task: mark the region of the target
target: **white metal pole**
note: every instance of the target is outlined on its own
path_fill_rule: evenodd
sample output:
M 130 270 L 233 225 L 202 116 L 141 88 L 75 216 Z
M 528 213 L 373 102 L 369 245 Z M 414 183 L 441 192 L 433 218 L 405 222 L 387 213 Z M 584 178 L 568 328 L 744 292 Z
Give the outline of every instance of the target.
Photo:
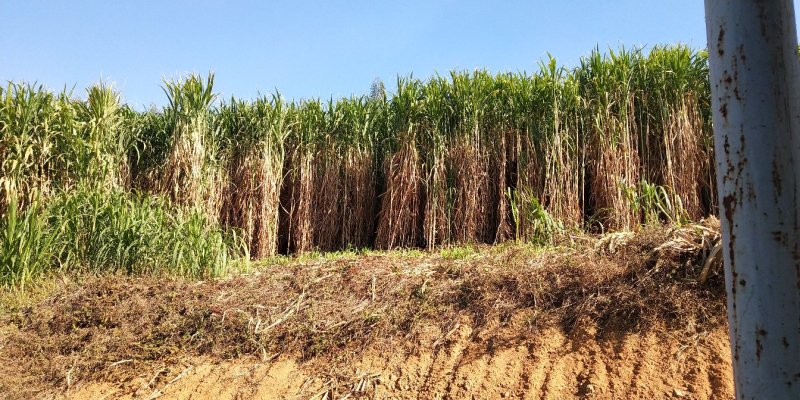
M 728 313 L 736 392 L 738 399 L 800 399 L 800 261 L 798 205 L 798 174 L 800 166 L 800 63 L 797 52 L 797 37 L 792 0 L 705 0 L 718 189 L 722 227 L 726 285 L 728 293 Z

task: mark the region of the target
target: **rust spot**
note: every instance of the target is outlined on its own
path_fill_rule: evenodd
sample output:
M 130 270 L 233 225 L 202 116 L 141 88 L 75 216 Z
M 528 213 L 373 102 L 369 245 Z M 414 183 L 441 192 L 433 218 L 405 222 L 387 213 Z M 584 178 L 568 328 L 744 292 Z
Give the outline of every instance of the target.
M 736 203 L 736 197 L 732 194 L 727 194 L 723 199 L 723 203 L 725 210 L 725 217 L 728 222 L 729 226 L 733 227 L 733 215 L 735 211 Z
M 761 329 L 757 329 L 756 334 L 756 358 L 760 360 L 761 353 L 763 352 L 763 345 L 761 341 L 761 336 L 766 336 L 767 332 L 765 330 Z
M 717 42 L 717 51 L 719 56 L 721 57 L 724 55 L 723 44 L 725 32 L 724 28 L 721 25 L 719 32 Z
M 733 194 L 729 194 L 723 197 L 723 205 L 725 217 L 729 227 L 729 266 L 732 278 L 732 282 L 736 282 L 738 275 L 736 272 L 735 253 L 734 249 L 736 248 L 736 236 L 734 233 L 734 224 L 733 220 L 736 204 L 736 198 Z M 731 285 L 732 294 L 735 298 L 736 290 L 736 285 Z M 734 300 L 732 304 L 735 310 L 736 304 Z
M 752 184 L 748 184 L 747 188 L 748 198 L 749 200 L 754 201 L 755 201 L 756 197 L 757 197 L 753 186 Z M 743 161 L 746 162 L 746 160 Z
M 727 107 L 727 103 L 723 103 L 720 108 L 720 112 L 725 119 L 727 120 L 727 114 L 728 116 Z
M 725 173 L 723 176 L 723 180 L 727 182 L 734 172 L 734 168 L 731 162 L 729 157 L 726 157 L 727 168 Z M 723 149 L 726 155 L 729 156 L 730 154 L 730 145 L 728 136 L 724 137 Z
M 784 347 L 787 348 L 789 347 L 789 345 L 788 341 L 786 337 L 783 337 L 782 340 Z
M 755 3 L 759 7 L 758 16 L 759 22 L 761 35 L 766 39 L 768 39 L 767 30 L 767 25 L 769 24 L 766 13 L 765 5 L 763 1 L 759 1 Z
M 740 285 L 742 286 L 746 286 L 746 281 L 744 279 L 740 279 L 739 282 Z
M 773 231 L 771 233 L 773 240 L 783 245 L 787 245 L 788 243 L 788 236 L 785 232 L 779 231 Z
M 740 126 L 740 143 L 741 147 L 740 152 L 743 153 L 743 151 L 745 143 L 744 126 L 742 126 L 744 125 Z
M 797 281 L 795 281 L 794 285 L 797 286 L 798 289 L 800 289 L 800 268 L 796 267 L 795 266 L 795 271 L 797 271 Z M 797 257 L 794 258 L 797 259 Z
M 772 171 L 772 178 L 773 184 L 775 189 L 776 197 L 780 197 L 782 193 L 782 181 L 778 166 L 776 160 L 773 160 Z
M 746 64 L 746 56 L 744 50 L 744 45 L 742 44 L 741 43 L 738 47 L 739 58 L 741 59 L 742 63 L 742 64 Z

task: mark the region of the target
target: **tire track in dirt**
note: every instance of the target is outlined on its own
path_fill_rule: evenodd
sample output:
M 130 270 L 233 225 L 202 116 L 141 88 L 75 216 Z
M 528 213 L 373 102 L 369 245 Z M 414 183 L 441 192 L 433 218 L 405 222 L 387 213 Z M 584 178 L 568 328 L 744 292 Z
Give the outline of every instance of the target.
M 504 349 L 482 355 L 476 354 L 472 351 L 468 351 L 466 355 L 457 366 L 452 378 L 445 391 L 445 398 L 453 399 L 474 398 L 520 398 L 524 392 L 524 371 L 525 365 L 530 363 L 528 350 L 523 345 Z
M 396 399 L 400 400 L 427 399 L 497 398 L 556 399 L 582 398 L 595 399 L 622 398 L 731 398 L 733 393 L 732 376 L 726 330 L 719 329 L 700 339 L 684 342 L 668 336 L 645 333 L 636 333 L 600 338 L 592 326 L 566 335 L 557 329 L 544 330 L 533 339 L 513 339 L 500 343 L 488 342 L 502 335 L 475 339 L 470 328 L 460 329 L 447 343 L 435 347 L 415 346 L 405 347 L 400 343 L 392 347 L 366 349 L 352 358 L 301 363 L 285 356 L 266 364 L 254 361 L 234 360 L 215 364 L 209 359 L 197 359 L 192 371 L 168 386 L 162 399 L 212 398 L 216 400 L 251 399 L 283 399 L 308 398 L 333 387 L 338 398 L 347 394 L 364 374 L 381 377 L 368 382 L 361 392 L 352 394 L 350 398 Z M 127 395 L 113 383 L 88 384 L 81 389 L 65 394 L 65 398 L 95 398 L 112 393 L 112 398 L 134 398 L 135 391 L 149 378 L 141 378 L 138 386 Z M 168 380 L 174 379 L 184 367 L 172 367 Z
M 709 367 L 707 373 L 707 380 L 710 384 L 711 394 L 712 398 L 729 399 L 734 398 L 734 393 L 733 389 L 726 381 L 724 377 L 733 375 L 730 345 L 726 337 L 722 339 L 718 336 L 711 336 L 706 339 L 704 348 L 708 349 L 710 356 Z
M 426 393 L 429 397 L 441 398 L 453 380 L 455 375 L 458 371 L 459 366 L 467 355 L 472 329 L 469 325 L 460 324 L 455 332 L 456 338 L 451 344 L 442 347 L 436 352 L 436 356 L 424 383 L 421 388 L 421 393 Z
M 551 367 L 547 373 L 541 392 L 541 397 L 545 399 L 562 399 L 566 397 L 573 397 L 580 396 L 580 390 L 587 371 L 586 351 L 584 339 L 587 336 L 585 332 L 578 332 L 569 337 L 565 338 L 562 346 L 555 351 L 550 353 L 551 357 L 555 356 L 555 360 L 552 361 Z
M 397 391 L 416 393 L 420 392 L 427 382 L 432 373 L 436 352 L 432 353 L 423 351 L 413 356 L 409 357 L 404 365 L 398 366 L 397 372 L 399 377 L 399 385 L 395 387 Z M 436 351 L 442 351 L 440 348 Z
M 549 371 L 553 362 L 551 354 L 564 345 L 565 338 L 560 331 L 552 330 L 548 330 L 540 337 L 541 343 L 532 344 L 534 350 L 529 350 L 529 357 L 531 368 L 522 374 L 527 376 L 526 389 L 524 393 L 524 398 L 533 400 L 543 398 L 543 391 L 545 387 Z
M 527 349 L 522 346 L 518 346 L 511 349 L 499 351 L 493 359 L 493 364 L 489 365 L 487 372 L 484 377 L 479 398 L 520 398 L 523 392 L 521 385 L 524 368 L 524 365 L 529 362 Z
M 706 391 L 706 389 L 710 389 L 711 385 L 708 376 L 708 372 L 701 367 L 702 365 L 706 365 L 707 359 L 701 351 L 696 354 L 694 354 L 687 358 L 687 368 L 683 372 L 683 377 L 686 388 L 679 388 L 682 390 L 687 389 L 704 398 L 710 398 L 711 394 L 710 390 Z
M 634 365 L 630 363 L 626 363 L 623 355 L 630 339 L 622 336 L 617 336 L 604 339 L 604 344 L 599 346 L 600 350 L 598 357 L 602 360 L 602 364 L 598 363 L 598 369 L 602 367 L 603 371 L 597 374 L 605 377 L 605 382 L 598 382 L 599 389 L 601 397 L 607 397 L 609 393 L 614 393 L 623 394 L 627 389 L 626 377 L 633 371 Z
M 476 394 L 480 393 L 483 380 L 475 378 L 485 376 L 485 372 L 494 359 L 493 357 L 481 357 L 469 356 L 468 349 L 455 366 L 452 376 L 444 390 L 444 392 L 448 398 L 456 399 L 465 398 L 470 394 Z
M 654 364 L 659 358 L 663 356 L 659 350 L 659 346 L 652 348 L 653 342 L 651 338 L 647 337 L 643 338 L 628 336 L 626 340 L 625 352 L 624 357 L 627 359 L 634 359 L 635 363 L 630 374 L 621 374 L 621 376 L 631 376 L 630 384 L 625 393 L 625 398 L 643 398 L 649 394 L 645 389 L 648 383 L 652 383 L 652 379 L 657 379 L 661 372 L 656 370 Z
M 597 327 L 593 325 L 589 325 L 580 329 L 577 333 L 576 337 L 572 337 L 573 349 L 581 353 L 583 360 L 583 370 L 577 375 L 577 395 L 583 398 L 595 398 L 599 397 L 608 383 L 607 368 L 602 352 L 602 348 L 598 343 L 596 338 L 597 332 Z
M 389 389 L 398 391 L 403 390 L 408 390 L 408 388 L 404 389 L 403 388 L 406 383 L 407 378 L 403 373 L 403 366 L 410 366 L 418 363 L 418 356 L 414 356 L 410 353 L 406 353 L 402 355 L 399 355 L 393 351 L 392 356 L 392 360 L 400 360 L 398 361 L 390 361 L 385 369 L 389 371 L 387 374 L 387 384 Z

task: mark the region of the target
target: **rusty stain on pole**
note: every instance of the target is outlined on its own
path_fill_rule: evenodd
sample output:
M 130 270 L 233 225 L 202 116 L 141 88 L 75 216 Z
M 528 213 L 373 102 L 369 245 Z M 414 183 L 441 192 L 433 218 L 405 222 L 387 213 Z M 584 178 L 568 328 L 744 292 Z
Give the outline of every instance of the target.
M 705 0 L 717 174 L 723 239 L 730 334 L 737 398 L 800 399 L 800 261 L 797 178 L 800 166 L 800 61 L 797 54 L 797 37 L 792 0 Z

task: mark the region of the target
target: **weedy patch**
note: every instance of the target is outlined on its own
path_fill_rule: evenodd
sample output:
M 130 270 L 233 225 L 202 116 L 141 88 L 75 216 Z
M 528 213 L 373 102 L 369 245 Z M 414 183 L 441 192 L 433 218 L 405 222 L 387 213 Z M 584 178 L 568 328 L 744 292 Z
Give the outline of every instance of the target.
M 462 246 L 457 247 L 453 247 L 441 249 L 439 253 L 442 258 L 446 260 L 462 260 L 478 254 L 479 252 L 478 248 L 474 247 Z

